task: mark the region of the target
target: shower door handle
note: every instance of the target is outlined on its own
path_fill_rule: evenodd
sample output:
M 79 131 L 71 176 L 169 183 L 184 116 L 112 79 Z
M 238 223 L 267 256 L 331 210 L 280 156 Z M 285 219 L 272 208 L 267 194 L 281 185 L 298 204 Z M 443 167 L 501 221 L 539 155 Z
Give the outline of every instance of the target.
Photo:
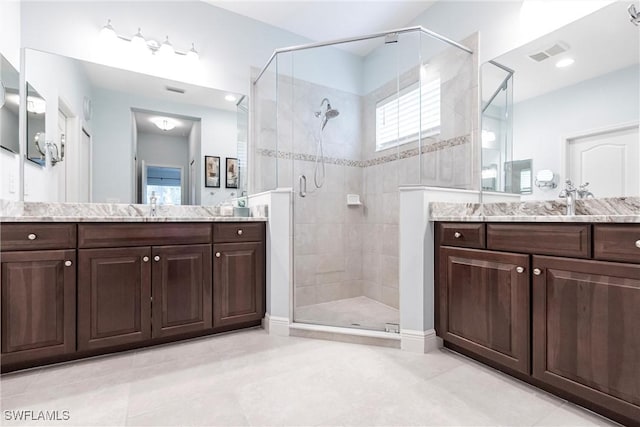
M 306 197 L 307 192 L 306 191 L 306 176 L 304 175 L 300 175 L 299 178 L 299 193 L 300 197 Z

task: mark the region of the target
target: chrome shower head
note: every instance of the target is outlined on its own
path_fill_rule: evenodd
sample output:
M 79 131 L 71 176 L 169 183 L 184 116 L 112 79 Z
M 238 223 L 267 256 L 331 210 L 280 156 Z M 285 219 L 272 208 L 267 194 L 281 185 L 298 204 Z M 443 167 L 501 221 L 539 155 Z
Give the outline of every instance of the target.
M 322 125 L 321 129 L 323 130 L 329 120 L 334 118 L 338 116 L 340 112 L 336 109 L 333 109 L 328 98 L 324 98 L 321 102 L 320 106 L 322 107 L 326 101 L 327 107 L 325 113 L 319 112 L 315 113 L 316 117 L 322 116 Z

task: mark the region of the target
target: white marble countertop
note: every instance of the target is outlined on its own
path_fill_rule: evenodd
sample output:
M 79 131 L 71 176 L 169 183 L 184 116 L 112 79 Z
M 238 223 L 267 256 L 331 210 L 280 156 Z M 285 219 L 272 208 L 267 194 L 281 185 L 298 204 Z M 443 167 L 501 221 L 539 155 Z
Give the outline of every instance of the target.
M 452 222 L 544 222 L 585 223 L 640 223 L 640 215 L 576 215 L 570 216 L 562 215 L 522 215 L 488 216 L 484 215 L 466 216 L 436 216 L 429 217 L 429 221 Z
M 157 216 L 155 217 L 116 216 L 26 216 L 0 216 L 0 222 L 4 223 L 15 222 L 267 222 L 267 217 L 244 217 L 222 216 L 198 217 L 191 217 L 187 216 L 181 217 L 165 217 Z
M 431 202 L 429 208 L 429 221 L 468 222 L 582 222 L 605 223 L 640 223 L 640 197 L 619 197 L 576 201 L 576 215 L 565 215 L 566 207 L 564 200 L 555 200 L 512 203 L 457 203 Z
M 266 206 L 251 207 L 251 216 L 221 216 L 218 209 L 212 206 L 171 206 L 161 205 L 157 207 L 157 216 L 150 216 L 150 205 L 128 204 L 82 203 L 55 203 L 33 202 L 20 202 L 0 200 L 0 222 L 141 222 L 236 222 L 267 221 L 267 213 Z

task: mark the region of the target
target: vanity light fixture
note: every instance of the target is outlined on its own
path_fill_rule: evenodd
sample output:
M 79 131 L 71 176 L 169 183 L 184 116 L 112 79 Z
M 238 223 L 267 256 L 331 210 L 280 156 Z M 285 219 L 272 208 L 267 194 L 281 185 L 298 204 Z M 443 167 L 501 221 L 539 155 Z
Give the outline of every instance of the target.
M 225 96 L 225 100 L 231 102 L 235 102 L 237 99 L 238 98 L 234 95 L 232 94 L 228 94 Z
M 170 118 L 164 117 L 155 117 L 150 119 L 150 121 L 154 124 L 160 129 L 164 131 L 168 131 L 173 129 L 177 126 L 177 122 L 174 120 Z
M 575 63 L 575 60 L 572 58 L 565 58 L 560 60 L 556 63 L 556 67 L 559 68 L 563 68 L 568 67 Z
M 115 31 L 112 25 L 111 24 L 111 20 L 109 19 L 106 25 L 101 29 L 100 33 L 100 37 L 104 40 L 114 40 L 119 37 L 118 36 Z
M 199 60 L 199 55 L 195 48 L 194 42 L 191 47 L 188 51 L 182 51 L 174 49 L 173 45 L 169 42 L 169 38 L 167 35 L 163 44 L 153 39 L 145 39 L 140 28 L 138 30 L 133 36 L 129 37 L 123 36 L 116 33 L 114 28 L 109 19 L 107 23 L 100 31 L 100 38 L 105 41 L 111 41 L 119 39 L 129 42 L 136 50 L 141 51 L 148 49 L 151 53 L 160 55 L 163 57 L 170 57 L 173 55 L 185 56 L 191 60 Z

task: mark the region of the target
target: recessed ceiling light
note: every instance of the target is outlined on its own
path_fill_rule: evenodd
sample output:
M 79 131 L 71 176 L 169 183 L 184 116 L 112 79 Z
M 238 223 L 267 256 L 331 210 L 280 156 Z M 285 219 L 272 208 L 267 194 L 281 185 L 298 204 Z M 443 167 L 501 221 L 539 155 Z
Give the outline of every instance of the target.
M 158 128 L 164 131 L 168 131 L 173 129 L 177 126 L 178 122 L 170 118 L 164 117 L 155 117 L 150 119 L 151 122 L 155 124 Z
M 564 68 L 574 64 L 575 60 L 572 58 L 565 58 L 560 60 L 556 63 L 556 67 L 560 68 Z
M 225 100 L 230 102 L 234 102 L 238 99 L 237 98 L 236 96 L 232 94 L 229 94 L 225 96 Z

